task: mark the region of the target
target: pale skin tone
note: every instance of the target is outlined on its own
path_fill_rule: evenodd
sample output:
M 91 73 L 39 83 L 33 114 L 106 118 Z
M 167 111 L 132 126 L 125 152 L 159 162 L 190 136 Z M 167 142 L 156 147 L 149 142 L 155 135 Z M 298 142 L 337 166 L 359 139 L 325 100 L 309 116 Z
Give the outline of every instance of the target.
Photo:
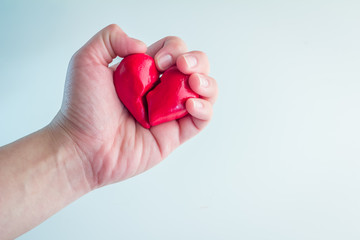
M 42 129 L 23 138 L 0 148 L 0 238 L 12 239 L 33 228 L 70 203 L 87 193 L 99 187 L 127 179 L 147 170 L 160 162 L 180 145 L 200 132 L 210 121 L 212 114 L 212 108 L 217 96 L 217 85 L 215 80 L 208 76 L 209 64 L 206 55 L 199 51 L 188 51 L 183 41 L 176 37 L 166 37 L 148 47 L 140 41 L 129 37 L 116 25 L 109 25 L 94 36 L 72 57 L 68 69 L 63 102 L 60 110 L 51 123 Z M 128 54 L 145 52 L 153 57 L 159 70 L 164 71 L 175 63 L 180 71 L 190 75 L 189 82 L 191 88 L 200 95 L 202 99 L 189 99 L 186 103 L 186 108 L 189 113 L 186 117 L 146 129 L 136 122 L 119 100 L 113 87 L 113 72 L 117 66 L 108 66 L 116 56 L 124 57 Z

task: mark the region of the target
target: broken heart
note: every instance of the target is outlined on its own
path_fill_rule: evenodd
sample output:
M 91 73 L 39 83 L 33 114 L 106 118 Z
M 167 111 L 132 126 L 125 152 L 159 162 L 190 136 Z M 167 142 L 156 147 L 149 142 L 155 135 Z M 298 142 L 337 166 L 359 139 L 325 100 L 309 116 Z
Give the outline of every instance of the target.
M 157 69 L 153 58 L 145 54 L 133 54 L 124 58 L 114 72 L 114 84 L 118 97 L 132 115 L 144 128 L 148 128 L 166 122 L 184 117 L 187 113 L 185 106 L 186 100 L 190 98 L 196 98 L 200 96 L 192 91 L 188 83 L 189 76 L 182 73 L 174 66 L 165 71 L 159 79 L 160 74 Z

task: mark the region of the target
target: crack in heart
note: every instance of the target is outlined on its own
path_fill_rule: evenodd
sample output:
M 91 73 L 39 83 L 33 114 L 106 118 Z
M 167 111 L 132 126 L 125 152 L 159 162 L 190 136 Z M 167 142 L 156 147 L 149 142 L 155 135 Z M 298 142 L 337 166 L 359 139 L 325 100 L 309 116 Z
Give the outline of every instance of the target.
M 184 117 L 188 114 L 185 105 L 186 100 L 190 98 L 197 98 L 200 96 L 192 91 L 188 82 L 189 76 L 182 73 L 174 66 L 165 71 L 162 75 L 157 69 L 153 58 L 145 54 L 133 54 L 124 58 L 114 72 L 114 84 L 116 92 L 120 100 L 136 120 L 145 128 L 149 128 L 156 125 Z

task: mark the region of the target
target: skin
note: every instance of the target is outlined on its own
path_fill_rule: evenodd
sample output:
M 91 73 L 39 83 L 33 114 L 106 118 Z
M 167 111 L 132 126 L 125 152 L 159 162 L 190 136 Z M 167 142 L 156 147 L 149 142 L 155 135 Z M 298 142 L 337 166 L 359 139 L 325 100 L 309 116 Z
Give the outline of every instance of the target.
M 217 96 L 217 85 L 215 80 L 207 75 L 209 71 L 209 65 L 206 55 L 199 51 L 188 52 L 185 44 L 179 37 L 165 37 L 147 48 L 143 42 L 129 37 L 116 25 L 109 25 L 98 33 L 73 55 L 68 68 L 63 102 L 60 110 L 51 123 L 39 131 L 0 148 L 0 220 L 1 238 L 12 239 L 33 228 L 73 201 L 96 188 L 127 179 L 147 170 L 160 162 L 182 143 L 199 133 L 210 121 L 212 114 L 212 108 Z M 163 71 L 175 64 L 182 73 L 190 74 L 189 83 L 191 88 L 200 95 L 202 99 L 190 99 L 185 103 L 189 116 L 146 129 L 136 122 L 119 100 L 113 87 L 113 72 L 117 66 L 108 66 L 116 56 L 124 57 L 128 54 L 145 52 L 153 57 L 159 70 Z

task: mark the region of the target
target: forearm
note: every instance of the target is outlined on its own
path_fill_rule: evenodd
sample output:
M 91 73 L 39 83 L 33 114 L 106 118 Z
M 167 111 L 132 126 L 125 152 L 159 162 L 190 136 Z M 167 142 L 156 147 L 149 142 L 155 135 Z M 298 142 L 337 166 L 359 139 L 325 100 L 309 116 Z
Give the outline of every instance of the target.
M 6 146 L 0 148 L 0 237 L 7 239 L 11 239 L 31 229 L 36 226 L 65 206 L 91 190 L 87 183 L 84 168 L 75 147 L 71 143 L 67 136 L 50 127 L 47 127 L 43 129 Z

